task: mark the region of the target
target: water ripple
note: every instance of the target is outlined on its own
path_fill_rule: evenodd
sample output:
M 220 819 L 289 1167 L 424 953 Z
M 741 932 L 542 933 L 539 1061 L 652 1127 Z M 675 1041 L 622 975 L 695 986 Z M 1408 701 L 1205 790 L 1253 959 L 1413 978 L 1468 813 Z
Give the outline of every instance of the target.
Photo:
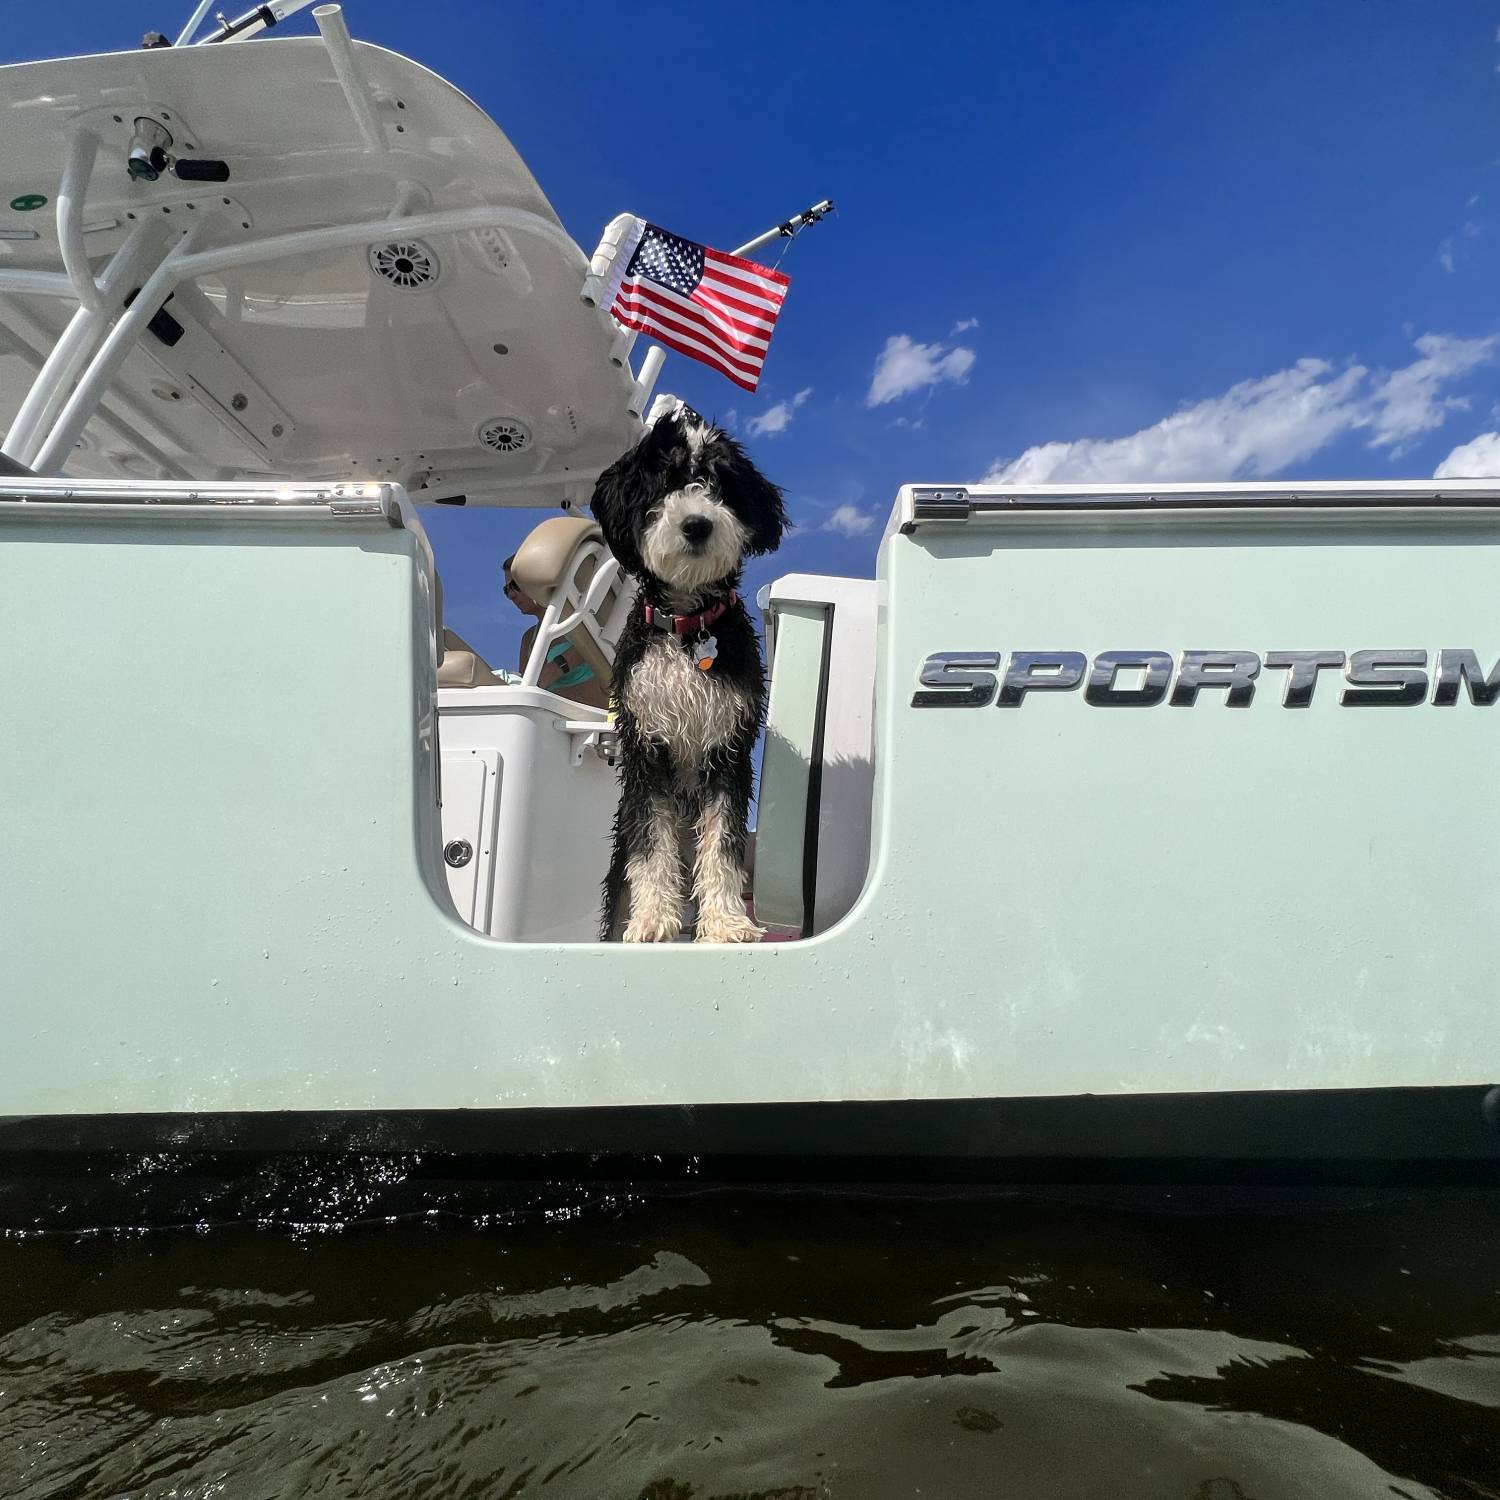
M 316 1240 L 246 1227 L 0 1244 L 0 1494 L 8 1500 L 278 1500 L 282 1497 L 620 1497 L 624 1500 L 921 1496 L 1174 1500 L 1480 1500 L 1500 1493 L 1500 1197 L 1440 1195 L 1335 1211 L 1162 1213 L 1115 1202 L 884 1200 L 746 1193 L 636 1205 L 602 1218 L 371 1226 Z

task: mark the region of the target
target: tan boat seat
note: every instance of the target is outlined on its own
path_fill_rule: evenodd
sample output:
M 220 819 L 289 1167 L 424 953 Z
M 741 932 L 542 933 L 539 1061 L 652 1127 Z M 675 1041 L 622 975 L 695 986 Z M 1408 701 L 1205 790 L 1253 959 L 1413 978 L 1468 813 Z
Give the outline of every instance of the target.
M 584 516 L 554 516 L 536 525 L 516 553 L 510 570 L 518 585 L 544 608 L 555 601 L 563 618 L 574 612 L 586 594 L 601 561 L 607 558 L 599 525 Z M 625 580 L 620 576 L 608 588 L 590 616 L 569 627 L 566 634 L 576 652 L 605 683 L 611 681 L 615 649 L 628 605 Z
M 444 688 L 455 687 L 462 688 L 499 685 L 501 680 L 485 660 L 465 641 L 450 629 L 444 628 L 441 633 L 442 653 L 437 673 L 438 686 Z

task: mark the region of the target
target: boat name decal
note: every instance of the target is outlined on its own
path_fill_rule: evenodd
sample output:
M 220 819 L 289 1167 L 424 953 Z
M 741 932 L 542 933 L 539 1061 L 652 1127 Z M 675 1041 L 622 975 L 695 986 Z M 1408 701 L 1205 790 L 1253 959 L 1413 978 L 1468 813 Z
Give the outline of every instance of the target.
M 1249 707 L 1264 672 L 1280 673 L 1281 705 L 1292 709 L 1310 706 L 1323 672 L 1339 673 L 1338 704 L 1346 707 L 1453 706 L 1465 695 L 1474 705 L 1489 706 L 1500 697 L 1500 657 L 1486 673 L 1478 654 L 1470 648 L 1444 648 L 1433 653 L 1412 649 L 1246 651 L 1242 650 L 1184 650 L 1174 654 L 1159 650 L 1106 650 L 1090 658 L 1078 651 L 993 651 L 945 651 L 926 657 L 910 704 L 920 708 L 1020 707 L 1035 692 L 1081 691 L 1085 703 L 1101 707 L 1195 706 L 1202 698 L 1232 707 Z

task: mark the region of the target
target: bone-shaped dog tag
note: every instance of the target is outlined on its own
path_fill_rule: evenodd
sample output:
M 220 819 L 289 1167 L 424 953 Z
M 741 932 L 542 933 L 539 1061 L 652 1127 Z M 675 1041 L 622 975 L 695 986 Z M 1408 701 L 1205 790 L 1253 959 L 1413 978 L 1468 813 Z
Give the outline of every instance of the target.
M 705 673 L 710 670 L 718 655 L 718 644 L 715 637 L 706 633 L 699 637 L 694 646 L 694 657 L 697 668 Z

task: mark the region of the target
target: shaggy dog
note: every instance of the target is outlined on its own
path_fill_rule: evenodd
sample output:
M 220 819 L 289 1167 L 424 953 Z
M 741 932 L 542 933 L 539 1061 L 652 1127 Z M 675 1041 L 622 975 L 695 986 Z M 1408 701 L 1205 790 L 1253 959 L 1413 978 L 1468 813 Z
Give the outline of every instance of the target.
M 591 504 L 611 553 L 640 586 L 616 653 L 614 676 L 621 787 L 611 864 L 605 885 L 601 936 L 632 942 L 671 942 L 683 926 L 683 841 L 690 831 L 698 942 L 750 942 L 761 936 L 743 903 L 746 824 L 753 781 L 751 754 L 764 718 L 765 674 L 754 626 L 736 591 L 744 558 L 774 551 L 787 524 L 781 490 L 759 473 L 735 441 L 685 407 L 658 420 L 637 445 L 600 476 Z

